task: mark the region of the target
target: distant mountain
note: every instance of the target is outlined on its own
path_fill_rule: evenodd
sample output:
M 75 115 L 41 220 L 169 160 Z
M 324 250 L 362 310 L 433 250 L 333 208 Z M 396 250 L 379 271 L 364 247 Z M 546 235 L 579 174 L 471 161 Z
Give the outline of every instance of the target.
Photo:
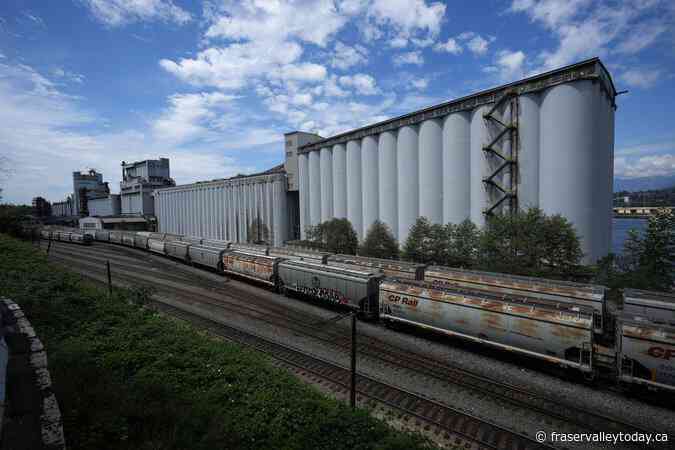
M 626 178 L 614 177 L 614 192 L 627 191 L 632 192 L 650 190 L 666 189 L 675 186 L 675 175 L 668 176 L 658 176 L 635 178 Z

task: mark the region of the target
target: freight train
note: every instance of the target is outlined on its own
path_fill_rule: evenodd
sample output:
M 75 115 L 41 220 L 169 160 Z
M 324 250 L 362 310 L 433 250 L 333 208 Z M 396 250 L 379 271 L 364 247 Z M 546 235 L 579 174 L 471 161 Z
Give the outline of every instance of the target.
M 98 230 L 94 232 L 54 231 L 42 230 L 41 237 L 87 245 L 93 240 L 138 248 L 266 285 L 281 293 L 349 308 L 365 319 L 378 320 L 386 324 L 403 324 L 513 352 L 577 371 L 591 378 L 599 374 L 609 375 L 623 386 L 641 386 L 675 393 L 675 295 L 625 289 L 622 309 L 615 310 L 608 305 L 608 289 L 602 286 L 484 272 L 390 260 L 238 243 L 161 233 Z

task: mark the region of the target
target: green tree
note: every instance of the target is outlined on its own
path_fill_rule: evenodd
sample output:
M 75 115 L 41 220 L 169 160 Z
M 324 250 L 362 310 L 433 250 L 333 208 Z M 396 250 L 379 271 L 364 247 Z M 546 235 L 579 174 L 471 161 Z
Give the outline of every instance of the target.
M 420 216 L 410 230 L 403 248 L 403 259 L 423 263 L 430 262 L 433 256 L 433 249 L 431 248 L 432 234 L 432 226 L 430 222 L 426 217 Z
M 399 259 L 399 250 L 398 243 L 394 237 L 389 227 L 377 219 L 368 229 L 366 236 L 359 250 L 360 255 L 378 258 L 395 259 Z
M 675 218 L 671 212 L 664 209 L 656 212 L 650 219 L 644 238 L 640 239 L 629 235 L 628 250 L 635 259 L 635 253 L 639 251 L 637 270 L 633 271 L 632 281 L 636 288 L 651 289 L 670 291 L 673 286 L 673 271 L 675 263 Z
M 308 240 L 314 243 L 315 246 L 323 248 L 329 252 L 347 254 L 355 254 L 358 248 L 358 237 L 351 224 L 346 218 L 335 218 L 312 227 L 306 229 Z
M 478 252 L 480 240 L 480 231 L 474 223 L 467 219 L 458 225 L 450 224 L 446 224 L 446 232 L 449 237 L 450 245 L 447 252 L 447 257 L 445 264 L 449 266 L 456 267 L 471 268 L 476 266 L 478 262 Z

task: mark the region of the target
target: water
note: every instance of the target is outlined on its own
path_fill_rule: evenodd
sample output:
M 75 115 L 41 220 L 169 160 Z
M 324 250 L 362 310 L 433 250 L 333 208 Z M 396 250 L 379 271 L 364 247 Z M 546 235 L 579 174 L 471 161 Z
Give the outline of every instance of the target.
M 637 229 L 641 234 L 646 231 L 648 220 L 646 219 L 630 218 L 622 218 L 618 219 L 614 218 L 612 226 L 612 236 L 611 251 L 616 254 L 619 254 L 623 252 L 623 245 L 628 235 L 628 231 L 631 229 Z

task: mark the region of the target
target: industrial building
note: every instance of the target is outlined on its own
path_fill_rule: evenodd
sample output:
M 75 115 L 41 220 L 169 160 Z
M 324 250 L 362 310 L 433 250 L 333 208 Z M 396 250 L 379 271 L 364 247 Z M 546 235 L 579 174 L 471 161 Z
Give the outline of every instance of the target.
M 121 214 L 121 200 L 119 194 L 109 194 L 105 196 L 92 198 L 88 200 L 88 216 L 95 217 L 116 216 Z
M 171 186 L 176 186 L 174 180 L 170 178 L 170 166 L 168 158 L 161 158 L 157 160 L 147 160 L 129 163 L 122 161 L 122 180 L 120 183 L 120 191 L 121 213 L 127 215 L 155 215 L 154 204 L 152 197 L 152 192 L 156 189 Z
M 68 196 L 64 201 L 52 203 L 51 212 L 52 210 L 52 216 L 59 217 L 70 217 L 75 215 L 72 196 Z
M 103 182 L 103 175 L 95 170 L 91 169 L 85 172 L 77 171 L 73 172 L 73 201 L 74 215 L 86 216 L 88 213 L 88 199 L 106 195 L 110 193 L 108 184 Z
M 235 178 L 158 190 L 154 197 L 160 231 L 239 241 L 249 240 L 252 221 L 262 221 L 274 244 L 304 236 L 307 227 L 334 218 L 348 218 L 362 240 L 369 226 L 378 219 L 388 224 L 401 244 L 419 215 L 438 223 L 458 223 L 468 219 L 481 226 L 489 215 L 505 213 L 528 207 L 538 207 L 548 214 L 560 214 L 572 222 L 580 235 L 586 263 L 607 255 L 611 237 L 615 89 L 609 73 L 599 59 L 595 58 L 327 138 L 304 132 L 287 133 L 284 170 L 274 174 Z

